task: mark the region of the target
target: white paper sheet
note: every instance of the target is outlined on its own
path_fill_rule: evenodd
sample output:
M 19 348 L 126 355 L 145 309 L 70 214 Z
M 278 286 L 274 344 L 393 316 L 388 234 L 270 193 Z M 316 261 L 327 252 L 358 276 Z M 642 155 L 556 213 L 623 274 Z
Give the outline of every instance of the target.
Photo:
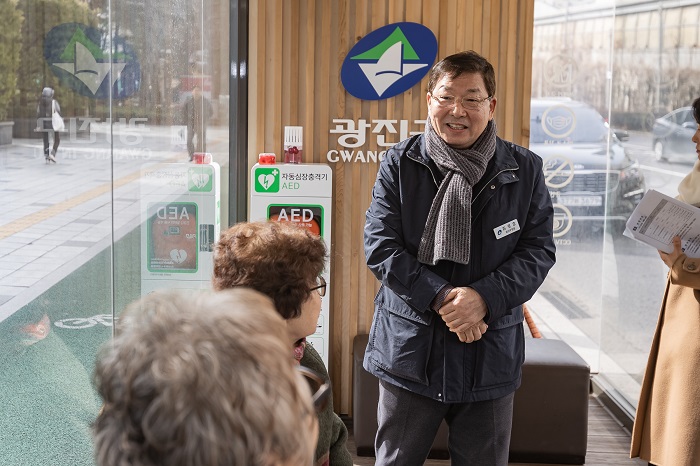
M 696 258 L 700 257 L 700 208 L 685 203 L 654 190 L 648 190 L 626 223 L 627 228 L 626 235 L 654 247 L 659 250 L 669 253 L 673 251 L 672 240 L 674 236 L 680 236 L 682 249 L 688 257 Z

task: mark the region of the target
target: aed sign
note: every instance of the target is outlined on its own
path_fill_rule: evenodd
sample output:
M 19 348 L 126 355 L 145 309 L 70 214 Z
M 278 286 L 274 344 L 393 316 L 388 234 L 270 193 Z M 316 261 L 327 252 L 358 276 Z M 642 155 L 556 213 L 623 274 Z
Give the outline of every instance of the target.
M 347 92 L 357 98 L 365 100 L 378 100 L 390 98 L 406 91 L 419 82 L 429 71 L 437 55 L 437 39 L 430 29 L 418 23 L 402 22 L 387 25 L 372 31 L 355 44 L 345 58 L 341 70 L 341 81 Z
M 147 226 L 147 271 L 154 272 L 195 273 L 198 269 L 199 230 L 197 216 L 198 212 L 196 203 L 188 202 L 173 202 L 169 203 L 153 203 L 148 206 L 149 216 Z
M 323 207 L 320 205 L 281 204 L 272 204 L 268 206 L 268 219 L 273 221 L 294 223 L 307 229 L 312 233 L 319 236 L 323 236 Z
M 333 200 L 332 196 L 333 188 L 331 167 L 324 164 L 298 164 L 288 163 L 268 165 L 255 164 L 251 169 L 249 185 L 251 186 L 249 216 L 250 221 L 270 220 L 269 221 L 292 223 L 322 238 L 329 252 L 332 227 L 331 221 Z M 329 357 L 329 334 L 330 298 L 321 301 L 321 309 L 315 333 L 306 339 L 317 351 L 327 365 Z M 326 259 L 327 263 L 322 274 L 332 292 L 330 272 L 332 255 Z
M 275 167 L 259 167 L 255 169 L 254 180 L 254 190 L 258 193 L 275 193 L 279 192 L 280 185 L 279 180 L 279 170 Z
M 253 193 L 265 196 L 307 196 L 316 197 L 324 194 L 330 190 L 328 167 L 320 168 L 311 164 L 293 164 L 259 165 L 255 164 L 252 173 L 252 179 Z
M 200 165 L 188 169 L 188 192 L 211 192 L 213 188 L 213 168 L 208 165 Z
M 161 206 L 156 209 L 156 215 L 159 220 L 190 220 L 190 214 L 185 206 L 176 204 L 171 204 L 166 206 Z

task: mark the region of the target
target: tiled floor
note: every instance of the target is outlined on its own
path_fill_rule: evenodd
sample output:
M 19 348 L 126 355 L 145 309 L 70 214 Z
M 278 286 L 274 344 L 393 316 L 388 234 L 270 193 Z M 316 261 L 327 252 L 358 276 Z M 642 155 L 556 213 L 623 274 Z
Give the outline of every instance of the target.
M 590 396 L 589 403 L 588 439 L 588 445 L 585 466 L 607 466 L 611 465 L 620 466 L 632 465 L 639 466 L 644 466 L 648 464 L 638 459 L 630 459 L 628 454 L 630 441 L 630 434 L 600 403 L 594 394 Z M 353 456 L 355 466 L 365 466 L 374 465 L 374 457 L 361 457 L 355 456 L 355 447 L 350 426 L 349 448 Z M 429 466 L 450 466 L 450 460 L 429 460 L 424 465 Z M 511 466 L 543 466 L 537 463 L 510 463 Z

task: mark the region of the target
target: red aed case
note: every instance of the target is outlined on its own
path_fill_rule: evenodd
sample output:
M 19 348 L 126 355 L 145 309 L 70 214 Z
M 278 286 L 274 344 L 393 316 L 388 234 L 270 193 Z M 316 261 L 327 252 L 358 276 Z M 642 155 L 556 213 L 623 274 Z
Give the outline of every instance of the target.
M 149 221 L 148 267 L 150 271 L 197 272 L 198 235 L 197 205 L 193 203 L 164 203 L 150 208 L 153 213 Z

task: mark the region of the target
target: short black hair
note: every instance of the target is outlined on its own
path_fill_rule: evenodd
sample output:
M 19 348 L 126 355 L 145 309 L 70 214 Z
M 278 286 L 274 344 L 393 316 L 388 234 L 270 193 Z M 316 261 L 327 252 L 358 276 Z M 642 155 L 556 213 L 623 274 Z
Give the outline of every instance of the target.
M 433 66 L 430 72 L 427 92 L 432 93 L 438 82 L 446 75 L 452 80 L 465 73 L 479 73 L 483 78 L 487 93 L 489 97 L 494 97 L 496 90 L 496 81 L 494 68 L 488 60 L 472 50 L 456 53 L 445 58 Z

